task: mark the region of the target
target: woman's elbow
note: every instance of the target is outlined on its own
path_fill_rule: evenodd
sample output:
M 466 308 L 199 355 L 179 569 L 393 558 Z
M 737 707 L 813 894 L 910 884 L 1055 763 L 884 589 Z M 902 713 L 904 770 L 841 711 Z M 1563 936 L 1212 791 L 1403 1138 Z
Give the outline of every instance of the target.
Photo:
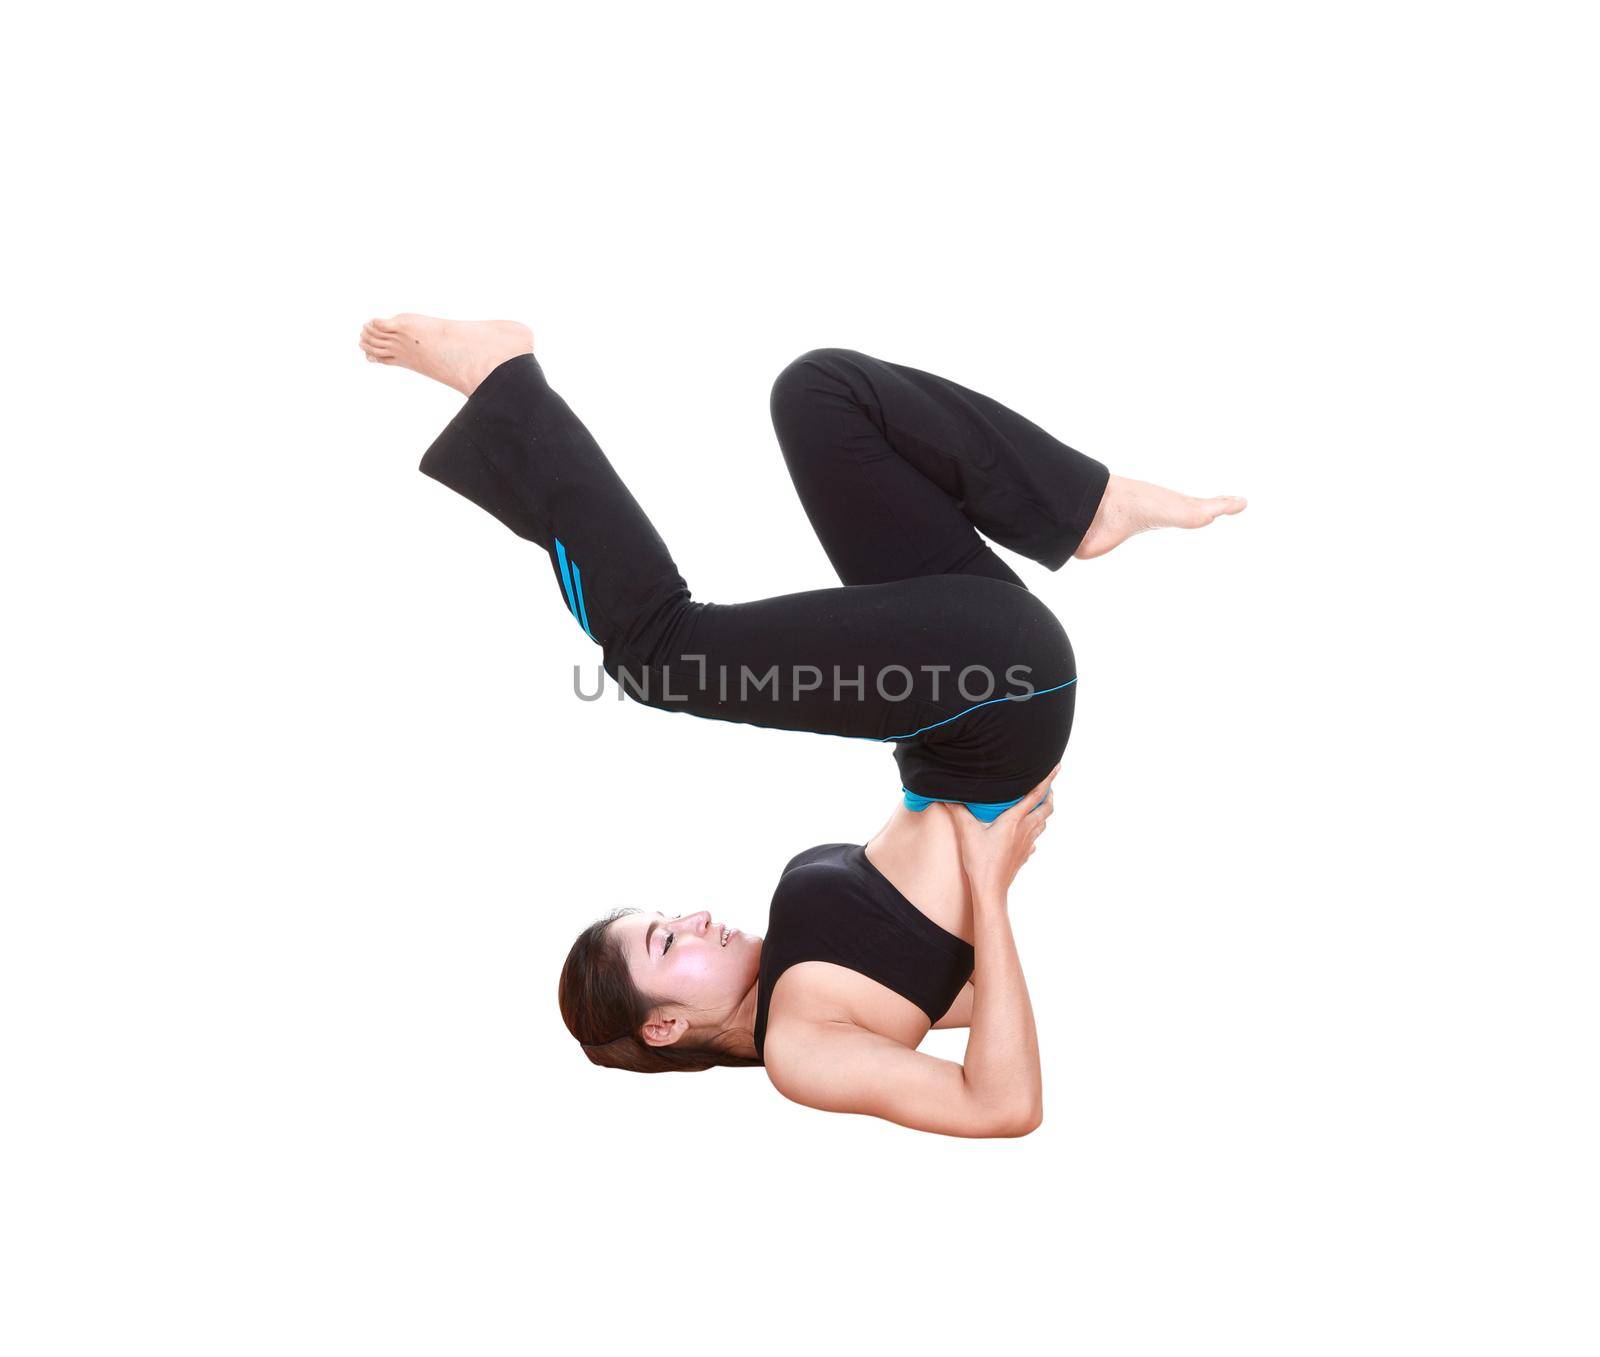
M 996 1138 L 1016 1138 L 1030 1134 L 1042 1125 L 1043 1117 L 1042 1104 L 1032 1104 L 1018 1109 L 1011 1110 L 993 1119 L 986 1129 L 986 1135 Z
M 1016 1124 L 1016 1129 L 1011 1133 L 1015 1136 L 1024 1136 L 1032 1133 L 1042 1126 L 1043 1118 L 1042 1106 L 1036 1105 L 1028 1110 Z

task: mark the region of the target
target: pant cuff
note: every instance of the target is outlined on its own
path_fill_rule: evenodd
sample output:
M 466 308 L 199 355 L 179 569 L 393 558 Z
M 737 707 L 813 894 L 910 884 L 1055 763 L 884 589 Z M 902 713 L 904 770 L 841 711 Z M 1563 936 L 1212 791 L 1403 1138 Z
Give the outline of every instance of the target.
M 1087 481 L 1076 509 L 1048 539 L 1035 559 L 1052 571 L 1057 571 L 1072 557 L 1092 524 L 1108 484 L 1110 475 L 1108 467 L 1093 461 L 1093 471 Z

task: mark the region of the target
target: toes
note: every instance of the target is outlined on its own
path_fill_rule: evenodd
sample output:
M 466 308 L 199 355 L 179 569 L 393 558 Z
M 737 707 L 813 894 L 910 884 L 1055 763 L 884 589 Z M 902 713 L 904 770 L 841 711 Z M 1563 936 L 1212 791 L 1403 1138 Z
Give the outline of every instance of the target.
M 1198 502 L 1197 506 L 1201 513 L 1201 525 L 1209 523 L 1219 516 L 1236 514 L 1245 507 L 1245 500 L 1235 496 L 1219 496 Z
M 363 329 L 359 341 L 359 346 L 369 362 L 388 363 L 393 362 L 396 349 L 396 342 L 394 338 L 374 330 L 370 321 Z
M 394 351 L 397 341 L 394 337 L 368 328 L 364 328 L 360 340 L 361 347 L 370 353 L 389 353 Z

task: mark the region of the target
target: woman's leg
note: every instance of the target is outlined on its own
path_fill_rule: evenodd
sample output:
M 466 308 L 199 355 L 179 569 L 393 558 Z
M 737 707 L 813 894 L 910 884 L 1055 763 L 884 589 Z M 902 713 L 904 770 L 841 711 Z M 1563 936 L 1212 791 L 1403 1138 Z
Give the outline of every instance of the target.
M 904 578 L 917 574 L 972 573 L 1022 583 L 978 536 L 979 532 L 1055 570 L 1071 555 L 1084 560 L 1108 553 L 1134 534 L 1162 527 L 1198 528 L 1247 507 L 1240 496 L 1192 497 L 1163 487 L 1117 476 L 987 396 L 930 373 L 879 360 L 852 349 L 813 349 L 789 365 L 773 385 L 772 418 L 793 480 L 811 522 L 843 582 L 850 584 Z
M 971 573 L 1023 584 L 980 537 L 980 533 L 1055 570 L 1070 558 L 1091 525 L 1109 479 L 1108 469 L 991 398 L 930 373 L 839 347 L 810 350 L 787 366 L 772 385 L 772 420 L 791 476 L 814 530 L 844 584 L 875 583 L 932 574 Z
M 994 802 L 1022 794 L 1054 764 L 1065 742 L 1071 711 L 1006 700 L 1025 687 L 1051 704 L 1070 700 L 1075 673 L 1071 649 L 1057 619 L 978 540 L 972 524 L 1048 565 L 1064 562 L 1085 512 L 1123 533 L 1156 523 L 1109 514 L 1117 477 L 1095 514 L 1093 463 L 1071 452 L 1030 462 L 1025 451 L 1049 451 L 1048 436 L 985 397 L 906 368 L 907 380 L 946 412 L 939 427 L 915 424 L 916 401 L 879 400 L 894 455 L 908 463 L 899 485 L 921 501 L 918 514 L 905 513 L 906 497 L 890 497 L 883 513 L 852 523 L 865 533 L 884 526 L 862 557 L 840 555 L 841 573 L 861 583 L 726 606 L 694 601 L 665 545 L 584 426 L 546 382 L 525 327 L 499 322 L 451 322 L 406 316 L 368 323 L 361 344 L 371 360 L 410 367 L 469 395 L 467 403 L 426 453 L 421 468 L 547 550 L 556 587 L 576 622 L 603 649 L 605 670 L 641 703 L 712 718 L 893 742 L 905 786 L 927 797 Z M 843 553 L 852 521 L 830 517 L 818 488 L 806 504 Z M 978 442 L 945 443 L 951 422 L 978 434 Z M 813 428 L 809 449 L 825 457 L 827 445 Z M 836 486 L 843 501 L 861 493 L 844 481 Z
M 533 353 L 508 358 L 491 371 L 421 459 L 420 469 L 490 512 L 514 532 L 546 549 L 559 595 L 578 624 L 603 649 L 608 668 L 650 665 L 674 605 L 688 598 L 688 589 L 664 542 L 583 423 L 549 385 Z
M 922 752 L 925 731 L 954 734 L 947 723 L 974 704 L 963 688 L 1001 694 L 1065 683 L 1073 677 L 1065 635 L 1042 601 L 1008 583 L 966 575 L 913 578 L 879 584 L 822 589 L 729 605 L 694 601 L 666 546 L 586 428 L 548 383 L 536 357 L 526 352 L 495 365 L 422 459 L 421 468 L 548 552 L 556 588 L 577 623 L 602 649 L 605 669 L 633 698 L 664 709 L 764 726 L 897 742 L 897 756 L 925 771 L 912 785 L 930 795 L 997 800 L 1018 776 L 989 777 L 982 768 L 945 767 Z

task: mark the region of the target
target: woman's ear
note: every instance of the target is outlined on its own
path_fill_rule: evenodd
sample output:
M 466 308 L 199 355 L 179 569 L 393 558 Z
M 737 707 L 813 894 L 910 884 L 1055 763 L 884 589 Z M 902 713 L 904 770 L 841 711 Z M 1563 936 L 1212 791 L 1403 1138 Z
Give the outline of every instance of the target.
M 646 1045 L 653 1046 L 666 1046 L 674 1044 L 689 1030 L 689 1024 L 684 1017 L 668 1017 L 658 1014 L 647 1021 L 641 1029 L 641 1036 Z

